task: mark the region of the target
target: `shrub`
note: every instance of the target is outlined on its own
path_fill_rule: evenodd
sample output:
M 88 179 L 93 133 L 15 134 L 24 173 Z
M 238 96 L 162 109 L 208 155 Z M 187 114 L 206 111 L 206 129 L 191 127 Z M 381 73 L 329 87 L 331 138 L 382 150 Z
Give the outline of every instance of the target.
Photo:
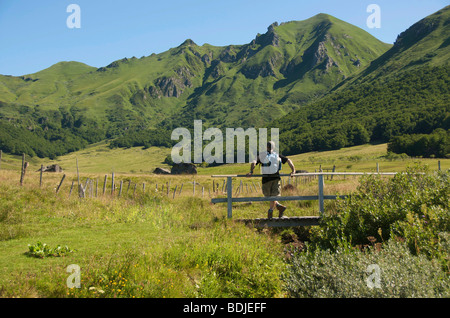
M 426 168 L 415 166 L 407 169 L 407 173 L 397 174 L 394 178 L 386 180 L 378 176 L 367 175 L 363 177 L 356 193 L 345 200 L 338 200 L 337 207 L 339 213 L 324 217 L 320 226 L 311 229 L 310 241 L 302 252 L 292 255 L 288 272 L 283 278 L 289 295 L 293 297 L 450 297 L 450 282 L 448 274 L 450 269 L 450 212 L 449 205 L 450 185 L 448 173 L 442 172 L 429 173 Z M 369 277 L 368 270 L 373 263 L 378 267 L 381 280 L 379 288 L 371 288 L 367 281 Z
M 383 249 L 379 251 L 373 247 L 368 248 L 364 254 L 343 240 L 334 252 L 330 250 L 312 249 L 296 254 L 291 258 L 289 270 L 283 276 L 285 287 L 290 297 L 378 297 L 450 297 L 450 285 L 448 276 L 436 261 L 431 260 L 423 255 L 413 256 L 405 243 L 392 240 L 383 245 Z M 378 267 L 379 281 L 376 275 Z M 446 253 L 450 252 L 447 244 Z
M 338 214 L 325 216 L 320 227 L 312 230 L 312 246 L 325 249 L 329 248 L 334 249 L 343 238 L 355 244 L 368 244 L 367 237 L 373 236 L 380 242 L 388 239 L 392 236 L 401 236 L 409 240 L 415 240 L 419 243 L 426 243 L 431 247 L 430 243 L 438 240 L 438 233 L 450 230 L 449 211 L 450 186 L 448 173 L 442 172 L 427 173 L 427 169 L 423 167 L 413 167 L 407 169 L 407 173 L 397 174 L 394 178 L 386 180 L 379 176 L 369 175 L 363 177 L 357 191 L 345 200 L 337 200 L 337 206 Z M 422 238 L 416 239 L 419 232 Z

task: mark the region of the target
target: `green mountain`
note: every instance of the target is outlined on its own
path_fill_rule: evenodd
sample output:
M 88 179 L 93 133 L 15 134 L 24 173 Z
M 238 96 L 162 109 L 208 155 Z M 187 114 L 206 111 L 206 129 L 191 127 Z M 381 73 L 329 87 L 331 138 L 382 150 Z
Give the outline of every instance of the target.
M 123 136 L 116 145 L 170 145 L 170 131 L 176 127 L 192 127 L 194 119 L 203 119 L 205 127 L 265 127 L 269 125 L 281 128 L 284 150 L 289 153 L 334 148 L 371 141 L 383 140 L 404 131 L 415 132 L 423 114 L 431 121 L 420 124 L 430 129 L 446 122 L 448 99 L 448 6 L 437 13 L 419 22 L 400 35 L 394 46 L 381 42 L 363 30 L 326 14 L 319 14 L 307 20 L 273 24 L 247 44 L 219 47 L 206 44 L 199 46 L 189 39 L 178 46 L 159 54 L 121 59 L 98 69 L 76 62 L 62 62 L 36 73 L 17 77 L 0 75 L 0 148 L 7 152 L 54 157 L 83 147 L 87 144 L 105 139 Z M 402 117 L 410 116 L 408 129 Z
M 270 25 L 265 34 L 259 34 L 249 44 L 218 47 L 206 44 L 198 46 L 191 40 L 187 40 L 179 46 L 162 53 L 140 58 L 125 58 L 98 69 L 76 62 L 62 62 L 36 73 L 19 77 L 0 76 L 0 100 L 3 106 L 0 111 L 3 118 L 17 118 L 13 112 L 22 106 L 31 107 L 39 106 L 41 110 L 56 110 L 62 107 L 69 110 L 74 107 L 97 122 L 113 136 L 131 127 L 152 127 L 164 120 L 172 125 L 178 125 L 194 118 L 201 118 L 213 125 L 234 127 L 262 125 L 323 94 L 342 80 L 365 66 L 388 49 L 390 45 L 381 42 L 363 30 L 326 14 L 318 14 L 310 19 Z
M 187 125 L 195 118 L 210 120 L 210 124 L 216 127 L 244 127 L 263 126 L 269 121 L 279 117 L 307 103 L 324 95 L 329 90 L 344 79 L 366 66 L 374 59 L 388 50 L 391 46 L 381 42 L 359 28 L 325 14 L 318 14 L 310 19 L 270 25 L 265 34 L 259 34 L 248 44 L 241 46 L 227 46 L 218 59 L 213 60 L 203 79 L 202 85 L 190 96 L 180 116 L 182 124 Z
M 296 153 L 314 150 L 334 149 L 371 142 L 388 142 L 392 137 L 404 134 L 428 134 L 439 128 L 450 129 L 450 92 L 449 88 L 450 72 L 450 5 L 419 21 L 399 35 L 393 47 L 372 62 L 369 66 L 340 83 L 326 96 L 272 123 L 271 126 L 283 128 L 279 139 L 285 153 Z

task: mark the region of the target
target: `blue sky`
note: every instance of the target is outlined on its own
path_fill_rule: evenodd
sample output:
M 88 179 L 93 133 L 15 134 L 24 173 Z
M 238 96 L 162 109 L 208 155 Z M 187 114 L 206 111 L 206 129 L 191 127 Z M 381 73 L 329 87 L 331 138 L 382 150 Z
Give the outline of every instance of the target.
M 261 0 L 171 0 L 167 1 L 139 0 L 0 0 L 0 74 L 17 75 L 30 74 L 46 68 L 60 61 L 79 61 L 95 67 L 105 66 L 117 59 L 134 56 L 139 57 L 162 52 L 181 43 L 188 37 L 200 45 L 207 43 L 219 46 L 248 43 L 259 33 L 264 33 L 272 22 L 284 22 L 294 20 L 303 20 L 320 13 L 327 13 L 362 28 L 384 42 L 393 43 L 397 35 L 422 18 L 437 11 L 450 3 L 448 0 L 342 0 L 279 0 L 275 1 Z M 67 27 L 66 21 L 70 14 L 65 11 L 70 4 L 77 4 L 81 9 L 81 28 L 71 29 Z M 381 28 L 367 28 L 366 21 L 369 15 L 366 9 L 369 4 L 377 4 L 381 10 Z

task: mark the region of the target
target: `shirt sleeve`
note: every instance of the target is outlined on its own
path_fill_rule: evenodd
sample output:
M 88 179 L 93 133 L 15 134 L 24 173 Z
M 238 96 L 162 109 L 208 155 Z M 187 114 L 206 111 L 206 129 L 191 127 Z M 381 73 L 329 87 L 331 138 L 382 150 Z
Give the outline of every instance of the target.
M 283 165 L 284 164 L 287 162 L 288 158 L 287 157 L 280 154 L 279 156 Z

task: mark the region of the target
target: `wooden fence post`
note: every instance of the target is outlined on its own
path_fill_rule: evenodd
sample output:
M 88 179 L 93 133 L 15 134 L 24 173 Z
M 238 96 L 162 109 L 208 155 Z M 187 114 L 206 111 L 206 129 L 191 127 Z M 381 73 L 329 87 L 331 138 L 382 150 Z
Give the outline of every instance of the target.
M 25 166 L 25 155 L 23 152 L 22 157 L 22 165 L 21 170 L 20 185 L 23 186 L 23 184 L 25 172 L 26 167 Z
M 235 195 L 236 197 L 239 193 L 240 195 L 241 186 L 238 186 L 236 190 Z
M 114 193 L 115 188 L 114 177 L 114 172 L 112 172 L 112 180 L 111 195 L 115 194 Z
M 173 200 L 175 197 L 176 192 L 177 188 L 177 185 L 176 185 L 174 190 L 173 193 Z
M 118 196 L 120 197 L 122 193 L 123 185 L 123 180 L 121 180 L 120 185 L 119 191 L 119 195 Z
M 66 175 L 64 174 L 56 190 L 56 194 L 59 192 L 60 188 L 63 183 L 65 179 Z
M 106 189 L 107 175 L 105 175 L 103 187 L 103 195 L 105 195 Z
M 81 183 L 77 185 L 79 186 L 78 187 L 79 197 L 81 198 L 85 198 L 85 190 L 86 190 Z
M 40 176 L 40 180 L 39 187 L 42 187 L 43 171 L 43 166 L 41 163 Z
M 68 197 L 70 198 L 73 188 L 74 184 L 74 181 L 72 181 L 72 184 L 69 192 L 69 196 Z
M 320 174 L 318 176 L 318 190 L 319 208 L 320 216 L 323 217 L 324 211 L 324 183 L 323 176 L 324 175 Z
M 85 183 L 84 188 L 85 191 L 88 190 L 89 183 L 90 179 L 88 177 Z
M 335 168 L 336 168 L 334 164 L 333 167 L 332 172 L 334 173 L 335 172 Z M 335 175 L 331 175 L 330 181 L 331 180 L 333 180 L 333 176 Z
M 231 177 L 227 177 L 227 214 L 228 218 L 232 219 L 232 179 Z

